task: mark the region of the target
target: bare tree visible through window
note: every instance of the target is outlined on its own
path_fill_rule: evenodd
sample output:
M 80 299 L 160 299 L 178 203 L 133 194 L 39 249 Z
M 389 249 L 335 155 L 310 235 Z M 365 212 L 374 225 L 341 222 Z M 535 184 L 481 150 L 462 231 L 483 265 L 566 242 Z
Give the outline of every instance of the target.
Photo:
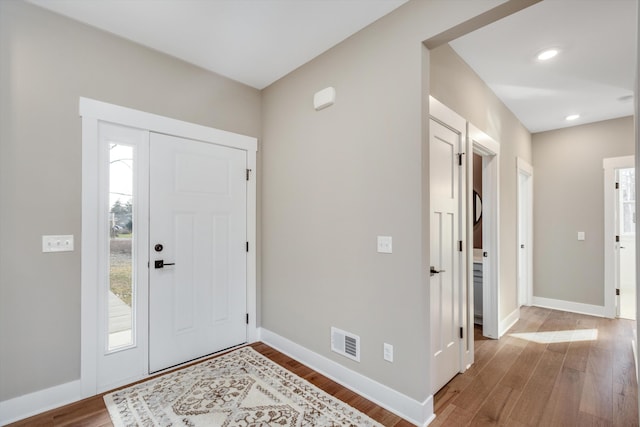
M 133 344 L 133 326 L 132 305 L 135 292 L 133 245 L 134 230 L 133 217 L 133 147 L 119 144 L 110 144 L 109 186 L 110 249 L 109 260 L 109 308 L 108 312 L 109 320 L 109 339 L 108 348 L 111 350 Z

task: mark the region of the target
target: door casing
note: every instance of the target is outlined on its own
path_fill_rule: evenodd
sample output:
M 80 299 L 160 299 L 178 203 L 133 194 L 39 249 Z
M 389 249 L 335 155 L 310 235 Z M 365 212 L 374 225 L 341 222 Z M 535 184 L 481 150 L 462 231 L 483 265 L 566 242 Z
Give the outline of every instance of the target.
M 483 336 L 496 339 L 500 337 L 499 303 L 500 293 L 500 245 L 499 186 L 500 144 L 472 124 L 467 123 L 467 152 L 481 154 L 483 167 L 482 175 L 483 189 L 482 212 L 483 224 L 482 249 L 488 256 L 483 259 Z M 467 239 L 467 286 L 469 290 L 468 319 L 469 323 L 468 330 L 473 331 L 474 308 L 473 301 L 473 216 L 472 209 L 467 209 L 467 227 L 469 231 Z M 468 178 L 467 189 L 467 196 L 469 203 L 473 200 L 473 160 L 471 154 L 467 159 Z M 473 336 L 470 331 L 469 337 L 471 350 L 467 357 L 469 364 L 473 363 Z
M 247 328 L 247 342 L 255 342 L 257 338 L 256 259 L 256 167 L 257 139 L 247 136 L 199 125 L 81 97 L 79 101 L 79 111 L 82 118 L 82 239 L 81 278 L 81 397 L 88 397 L 98 394 L 98 366 L 97 362 L 99 347 L 96 331 L 99 326 L 99 321 L 97 312 L 98 292 L 96 285 L 100 269 L 99 194 L 99 130 L 100 123 L 106 122 L 150 132 L 155 132 L 219 145 L 247 151 L 247 168 L 250 172 L 247 184 L 247 239 L 249 246 L 247 257 L 247 310 L 249 317 Z M 146 338 L 142 337 L 142 357 L 148 362 L 148 345 L 144 345 Z M 138 371 L 137 378 L 127 378 L 128 382 L 139 380 L 148 376 L 148 369 L 146 373 Z

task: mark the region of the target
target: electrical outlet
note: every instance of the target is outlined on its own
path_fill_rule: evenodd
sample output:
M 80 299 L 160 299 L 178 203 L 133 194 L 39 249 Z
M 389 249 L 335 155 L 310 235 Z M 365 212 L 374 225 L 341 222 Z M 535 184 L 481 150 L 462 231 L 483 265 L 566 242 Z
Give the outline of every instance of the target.
M 391 362 L 393 362 L 393 345 L 386 343 L 384 343 L 384 348 L 383 352 L 384 360 Z
M 390 236 L 377 236 L 377 252 L 380 253 L 392 253 L 392 237 Z

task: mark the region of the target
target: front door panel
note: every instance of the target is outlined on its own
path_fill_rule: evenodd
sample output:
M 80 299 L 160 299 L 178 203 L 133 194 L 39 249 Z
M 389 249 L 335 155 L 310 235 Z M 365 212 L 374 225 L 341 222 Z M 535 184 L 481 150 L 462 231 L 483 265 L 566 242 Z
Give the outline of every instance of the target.
M 150 345 L 149 359 L 150 373 L 178 364 L 242 343 L 246 341 L 246 178 L 246 153 L 240 150 L 159 134 L 151 134 L 150 147 Z

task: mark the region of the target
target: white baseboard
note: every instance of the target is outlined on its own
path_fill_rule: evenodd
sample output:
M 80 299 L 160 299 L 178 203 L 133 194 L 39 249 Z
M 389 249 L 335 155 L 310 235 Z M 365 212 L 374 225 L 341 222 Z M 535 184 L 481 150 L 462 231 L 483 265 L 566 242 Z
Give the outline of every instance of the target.
M 369 400 L 410 422 L 420 426 L 426 426 L 436 418 L 433 412 L 433 396 L 429 395 L 425 401 L 420 402 L 352 370 L 266 329 L 261 328 L 259 332 L 260 341 L 284 353 L 364 397 Z
M 502 320 L 499 323 L 499 337 L 501 337 L 519 320 L 520 316 L 520 309 L 516 308 L 515 310 Z
M 604 317 L 605 307 L 569 301 L 545 298 L 534 296 L 533 298 L 532 305 L 540 307 L 553 309 L 570 312 L 595 316 L 600 317 Z
M 4 425 L 62 406 L 72 403 L 81 399 L 81 393 L 80 380 L 77 380 L 63 384 L 4 401 L 0 402 L 0 425 Z

